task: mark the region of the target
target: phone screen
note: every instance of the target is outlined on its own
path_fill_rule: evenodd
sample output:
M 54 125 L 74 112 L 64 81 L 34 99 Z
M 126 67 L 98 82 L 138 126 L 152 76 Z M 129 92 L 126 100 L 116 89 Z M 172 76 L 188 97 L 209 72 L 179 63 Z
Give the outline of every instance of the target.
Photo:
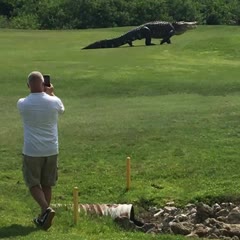
M 43 75 L 44 79 L 44 85 L 50 87 L 50 75 L 45 74 L 47 75 Z

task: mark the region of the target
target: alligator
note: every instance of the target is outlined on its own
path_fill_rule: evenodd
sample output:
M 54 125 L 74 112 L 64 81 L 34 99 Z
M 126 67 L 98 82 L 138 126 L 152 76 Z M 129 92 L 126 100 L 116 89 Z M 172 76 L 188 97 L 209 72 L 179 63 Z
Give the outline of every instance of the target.
M 197 22 L 187 22 L 181 21 L 172 23 L 163 21 L 156 21 L 152 22 L 149 22 L 139 26 L 122 35 L 119 37 L 97 41 L 83 48 L 84 49 L 110 48 L 116 48 L 123 45 L 128 44 L 129 46 L 133 46 L 133 41 L 138 40 L 145 39 L 145 46 L 156 45 L 151 42 L 152 38 L 161 39 L 160 44 L 164 44 L 165 43 L 170 44 L 171 42 L 170 38 L 174 35 L 180 35 L 184 33 L 188 30 L 196 28 Z

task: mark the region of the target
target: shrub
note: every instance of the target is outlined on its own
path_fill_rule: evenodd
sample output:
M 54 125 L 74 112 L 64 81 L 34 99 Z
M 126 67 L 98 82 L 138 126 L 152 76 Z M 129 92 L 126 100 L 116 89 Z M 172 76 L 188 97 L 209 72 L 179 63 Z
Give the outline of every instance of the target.
M 9 22 L 7 17 L 3 16 L 0 15 L 0 28 L 9 28 Z
M 19 16 L 18 16 L 11 18 L 9 26 L 12 28 L 17 29 L 38 29 L 39 27 L 39 22 L 36 16 L 32 15 L 21 15 Z

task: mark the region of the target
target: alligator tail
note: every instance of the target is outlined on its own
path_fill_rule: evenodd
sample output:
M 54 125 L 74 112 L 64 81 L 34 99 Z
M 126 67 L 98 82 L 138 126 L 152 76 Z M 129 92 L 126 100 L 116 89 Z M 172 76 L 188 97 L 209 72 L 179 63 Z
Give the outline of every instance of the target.
M 151 45 L 151 39 L 150 30 L 149 28 L 145 26 L 141 26 L 141 28 L 137 28 L 130 31 L 116 38 L 108 39 L 97 41 L 81 49 L 89 49 L 108 48 L 116 48 L 123 45 L 128 44 L 131 46 L 132 46 L 132 42 L 136 40 L 140 40 L 144 38 L 145 38 L 145 44 L 147 45 Z
M 109 48 L 114 47 L 111 39 L 107 39 L 103 40 L 97 41 L 81 49 L 92 49 L 105 48 Z

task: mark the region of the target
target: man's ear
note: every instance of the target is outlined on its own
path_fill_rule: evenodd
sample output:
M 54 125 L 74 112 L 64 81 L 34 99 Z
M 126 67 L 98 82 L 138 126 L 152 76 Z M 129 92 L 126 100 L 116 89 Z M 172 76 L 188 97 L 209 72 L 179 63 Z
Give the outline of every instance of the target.
M 43 91 L 45 91 L 45 87 L 46 87 L 43 81 L 42 85 Z

